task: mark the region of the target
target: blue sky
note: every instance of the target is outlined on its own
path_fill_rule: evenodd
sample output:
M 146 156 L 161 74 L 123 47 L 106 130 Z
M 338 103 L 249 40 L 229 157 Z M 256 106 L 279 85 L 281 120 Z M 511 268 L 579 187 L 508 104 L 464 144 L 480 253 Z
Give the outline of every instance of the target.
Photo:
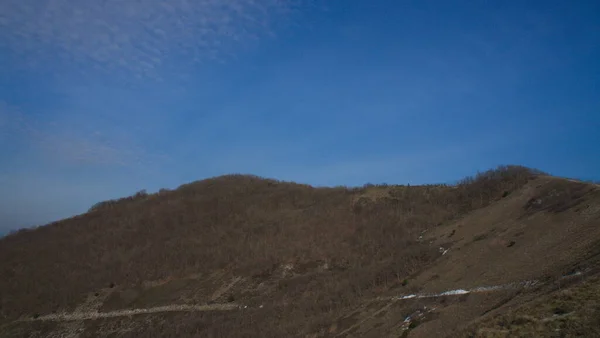
M 0 229 L 37 225 L 83 212 L 98 201 L 125 196 L 142 189 L 154 191 L 221 174 L 247 173 L 317 185 L 359 185 L 365 183 L 432 183 L 452 181 L 499 164 L 523 164 L 557 175 L 600 180 L 600 3 L 596 1 L 459 1 L 157 0 L 131 1 L 3 0 L 0 9 Z

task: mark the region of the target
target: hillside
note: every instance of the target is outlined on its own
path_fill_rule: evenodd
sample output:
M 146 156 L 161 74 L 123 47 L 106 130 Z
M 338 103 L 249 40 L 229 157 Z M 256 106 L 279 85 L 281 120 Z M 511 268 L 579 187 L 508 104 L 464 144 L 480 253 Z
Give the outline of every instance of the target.
M 600 336 L 600 188 L 595 185 L 549 176 L 520 166 L 506 166 L 467 178 L 454 185 L 399 186 L 395 185 L 368 185 L 358 188 L 320 188 L 244 175 L 228 175 L 187 184 L 173 190 L 151 194 L 139 193 L 132 197 L 96 204 L 88 213 L 33 229 L 20 231 L 0 239 L 0 337 L 373 337 L 458 337 L 567 336 L 571 335 Z

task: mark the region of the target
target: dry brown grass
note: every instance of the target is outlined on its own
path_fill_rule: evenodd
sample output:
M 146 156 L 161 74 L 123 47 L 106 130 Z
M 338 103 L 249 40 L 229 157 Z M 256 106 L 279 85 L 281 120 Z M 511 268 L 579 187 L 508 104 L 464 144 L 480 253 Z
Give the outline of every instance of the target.
M 600 277 L 593 277 L 583 283 L 565 287 L 554 291 L 532 302 L 501 315 L 478 322 L 462 332 L 456 334 L 456 337 L 506 338 L 504 337 L 600 337 L 600 282 Z
M 244 175 L 223 176 L 184 185 L 175 190 L 150 195 L 141 193 L 129 198 L 97 204 L 88 213 L 31 230 L 24 230 L 0 239 L 0 324 L 25 316 L 75 308 L 90 292 L 111 286 L 122 289 L 134 288 L 148 281 L 179 279 L 192 275 L 222 270 L 237 276 L 250 276 L 255 280 L 269 280 L 282 264 L 293 263 L 298 269 L 316 262 L 326 262 L 331 267 L 327 273 L 309 274 L 278 281 L 270 296 L 274 307 L 259 313 L 257 317 L 272 316 L 267 325 L 254 323 L 251 318 L 228 314 L 207 314 L 203 328 L 186 328 L 186 314 L 177 315 L 182 324 L 169 333 L 213 332 L 215 336 L 223 336 L 231 325 L 238 328 L 239 337 L 256 328 L 268 336 L 291 336 L 327 327 L 339 309 L 350 307 L 359 299 L 402 284 L 404 280 L 439 255 L 436 250 L 416 240 L 421 231 L 457 218 L 509 195 L 541 173 L 522 167 L 508 165 L 463 180 L 455 185 L 342 187 L 320 188 Z M 155 322 L 159 333 L 167 334 L 169 327 Z M 276 306 L 294 301 L 296 306 Z

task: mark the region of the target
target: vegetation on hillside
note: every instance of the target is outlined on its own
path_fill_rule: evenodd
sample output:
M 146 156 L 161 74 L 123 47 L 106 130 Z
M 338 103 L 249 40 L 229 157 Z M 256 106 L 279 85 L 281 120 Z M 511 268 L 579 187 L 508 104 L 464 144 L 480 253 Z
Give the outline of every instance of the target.
M 493 338 L 516 337 L 600 337 L 600 305 L 598 301 L 600 297 L 600 277 L 593 277 L 581 284 L 556 290 L 548 295 L 503 314 L 474 323 L 461 332 L 456 332 L 455 337 L 470 337 Z
M 88 213 L 31 230 L 23 231 L 0 239 L 0 294 L 0 320 L 7 321 L 23 315 L 73 309 L 89 292 L 110 286 L 133 286 L 149 280 L 160 280 L 225 269 L 237 275 L 260 277 L 267 276 L 283 264 L 291 262 L 299 266 L 316 262 L 326 262 L 334 272 L 320 276 L 303 285 L 280 284 L 281 299 L 302 298 L 301 305 L 293 309 L 295 316 L 333 313 L 338 308 L 351 305 L 357 298 L 394 286 L 406 284 L 408 277 L 440 254 L 417 239 L 422 231 L 456 218 L 509 195 L 541 173 L 521 166 L 503 166 L 465 179 L 453 185 L 396 186 L 380 185 L 351 188 L 320 188 L 244 175 L 228 175 L 187 184 L 175 190 L 149 194 L 141 192 L 131 197 L 97 204 Z

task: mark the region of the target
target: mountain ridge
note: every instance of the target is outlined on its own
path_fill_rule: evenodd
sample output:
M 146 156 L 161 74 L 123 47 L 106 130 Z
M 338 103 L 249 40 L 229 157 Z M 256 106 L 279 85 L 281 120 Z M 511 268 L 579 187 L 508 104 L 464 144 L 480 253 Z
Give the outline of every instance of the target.
M 177 324 L 156 329 L 156 336 L 253 336 L 252 329 L 260 329 L 260 336 L 392 336 L 402 334 L 417 336 L 458 334 L 486 316 L 465 313 L 462 319 L 452 321 L 443 305 L 417 326 L 401 325 L 391 318 L 411 312 L 396 300 L 375 310 L 385 321 L 372 314 L 373 299 L 392 299 L 394 295 L 474 288 L 558 276 L 573 270 L 596 267 L 596 257 L 585 253 L 600 248 L 600 233 L 596 233 L 599 210 L 599 189 L 595 185 L 552 177 L 539 171 L 517 166 L 504 166 L 461 180 L 455 185 L 333 187 L 323 188 L 244 175 L 226 175 L 183 185 L 174 190 L 139 195 L 94 206 L 88 213 L 32 230 L 26 230 L 0 239 L 0 274 L 7 277 L 0 282 L 1 302 L 0 333 L 33 332 L 38 321 L 22 321 L 27 318 L 46 318 L 53 313 L 72 313 L 88 299 L 96 299 L 98 313 L 117 313 L 129 309 L 148 309 L 174 305 L 191 306 L 239 304 L 257 315 L 250 323 L 242 314 L 204 312 L 198 320 L 202 329 L 192 329 L 194 320 L 186 314 L 139 313 L 154 325 L 173 315 Z M 79 336 L 105 335 L 107 327 L 123 326 L 117 337 L 146 333 L 135 318 L 128 323 L 116 318 L 92 319 L 83 317 Z M 515 291 L 499 290 L 492 293 L 448 294 L 454 297 L 476 300 Z M 438 301 L 440 297 L 403 301 L 412 305 Z M 566 237 L 583 249 L 561 243 L 556 236 Z M 520 306 L 527 302 L 515 295 L 511 300 Z M 42 333 L 61 331 L 56 326 Z M 507 313 L 483 310 L 501 316 Z M 541 295 L 551 291 L 534 289 Z

